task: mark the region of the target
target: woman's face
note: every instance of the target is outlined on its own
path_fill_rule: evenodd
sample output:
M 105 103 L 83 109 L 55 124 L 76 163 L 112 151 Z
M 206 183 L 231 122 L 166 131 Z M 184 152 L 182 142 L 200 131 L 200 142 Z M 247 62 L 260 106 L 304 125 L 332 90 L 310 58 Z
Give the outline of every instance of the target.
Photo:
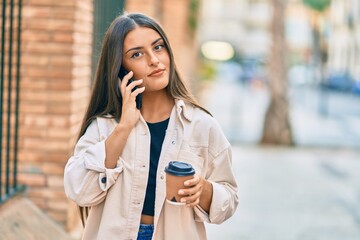
M 129 71 L 133 71 L 134 75 L 133 79 L 143 79 L 143 82 L 141 86 L 145 86 L 145 92 L 156 91 L 164 89 L 168 85 L 170 72 L 170 57 L 163 40 L 159 34 L 152 29 L 144 27 L 137 27 L 127 34 L 124 40 L 122 62 L 123 66 Z

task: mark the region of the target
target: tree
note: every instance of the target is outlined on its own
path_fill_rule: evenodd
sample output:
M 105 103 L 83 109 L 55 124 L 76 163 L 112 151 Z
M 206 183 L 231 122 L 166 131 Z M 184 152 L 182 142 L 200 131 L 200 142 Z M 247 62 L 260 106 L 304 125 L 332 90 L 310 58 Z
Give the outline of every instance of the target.
M 293 143 L 290 123 L 289 122 L 289 111 L 287 95 L 286 59 L 285 61 L 286 51 L 286 45 L 284 31 L 284 18 L 285 4 L 284 0 L 272 0 L 273 10 L 273 17 L 271 26 L 272 34 L 272 49 L 269 64 L 269 76 L 270 80 L 269 83 L 271 99 L 270 104 L 265 117 L 264 129 L 261 143 L 266 144 L 273 144 L 290 145 Z
M 332 0 L 303 0 L 303 3 L 308 6 L 312 9 L 317 11 L 320 12 L 324 11 L 329 5 L 331 1 Z

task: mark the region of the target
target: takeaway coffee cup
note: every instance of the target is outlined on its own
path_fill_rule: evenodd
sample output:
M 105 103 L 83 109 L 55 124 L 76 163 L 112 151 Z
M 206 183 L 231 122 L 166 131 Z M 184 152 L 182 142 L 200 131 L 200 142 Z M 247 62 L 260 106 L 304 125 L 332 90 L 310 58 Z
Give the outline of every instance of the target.
M 180 202 L 180 200 L 182 196 L 178 195 L 178 193 L 179 189 L 183 189 L 186 188 L 183 183 L 187 180 L 192 179 L 195 173 L 195 171 L 191 164 L 185 163 L 186 162 L 175 161 L 171 161 L 165 169 L 166 175 L 166 199 L 172 202 Z

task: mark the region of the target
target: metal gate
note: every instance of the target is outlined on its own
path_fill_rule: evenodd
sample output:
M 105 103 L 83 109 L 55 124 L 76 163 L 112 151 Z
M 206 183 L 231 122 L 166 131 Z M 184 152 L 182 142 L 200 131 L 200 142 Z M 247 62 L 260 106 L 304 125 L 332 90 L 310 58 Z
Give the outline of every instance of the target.
M 101 49 L 102 41 L 105 35 L 106 30 L 114 19 L 123 12 L 123 8 L 125 3 L 124 0 L 94 0 L 94 20 L 93 43 L 92 66 L 92 79 L 94 78 L 97 65 Z
M 0 0 L 1 9 L 0 13 L 1 17 L 0 27 L 1 31 L 0 38 L 1 48 L 0 69 L 0 156 L 0 204 L 21 190 L 17 182 L 17 160 L 18 138 L 19 106 L 19 98 L 20 62 L 20 48 L 21 20 L 22 0 Z

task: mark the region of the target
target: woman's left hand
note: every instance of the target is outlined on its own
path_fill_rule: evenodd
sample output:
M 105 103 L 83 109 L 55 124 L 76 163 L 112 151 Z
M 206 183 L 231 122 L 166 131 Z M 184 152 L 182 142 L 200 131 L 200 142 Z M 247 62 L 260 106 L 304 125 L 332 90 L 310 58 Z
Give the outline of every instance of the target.
M 180 200 L 181 202 L 186 203 L 186 206 L 190 207 L 194 207 L 198 205 L 202 205 L 201 202 L 211 203 L 212 193 L 212 191 L 210 195 L 208 194 L 204 194 L 204 189 L 209 189 L 210 186 L 211 190 L 212 190 L 212 184 L 209 182 L 204 178 L 197 175 L 195 175 L 192 179 L 185 181 L 184 184 L 187 188 L 181 189 L 179 191 L 179 195 L 183 196 Z M 205 198 L 206 199 L 201 199 L 201 198 Z

